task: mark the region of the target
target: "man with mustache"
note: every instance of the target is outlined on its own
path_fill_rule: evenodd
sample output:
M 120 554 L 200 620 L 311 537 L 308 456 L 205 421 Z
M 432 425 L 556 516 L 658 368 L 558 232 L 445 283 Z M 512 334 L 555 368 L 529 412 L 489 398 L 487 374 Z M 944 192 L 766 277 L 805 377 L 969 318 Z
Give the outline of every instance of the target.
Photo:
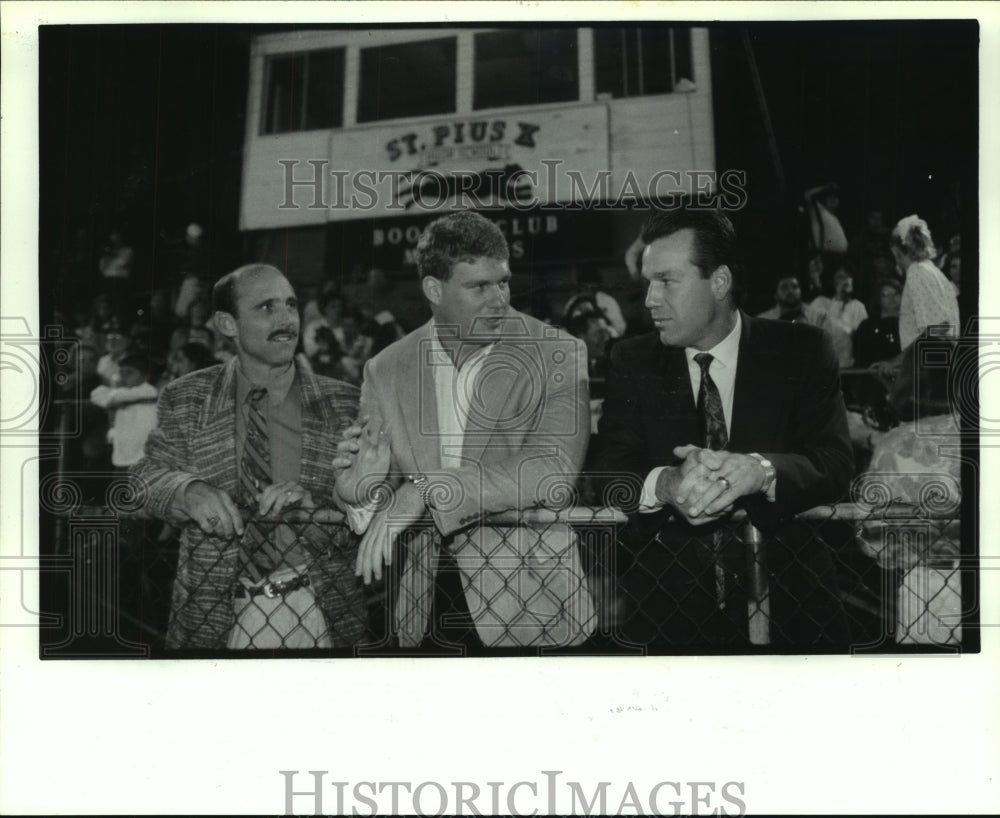
M 166 643 L 166 648 L 301 649 L 350 646 L 360 640 L 365 630 L 365 613 L 360 588 L 353 574 L 358 542 L 344 525 L 278 524 L 273 519 L 288 507 L 312 508 L 320 498 L 329 498 L 335 478 L 332 463 L 340 433 L 357 418 L 359 393 L 356 387 L 300 369 L 295 360 L 300 320 L 294 288 L 277 268 L 252 263 L 229 273 L 217 282 L 212 292 L 216 327 L 235 344 L 236 356 L 228 363 L 193 372 L 170 383 L 162 392 L 158 407 L 158 426 L 148 438 L 145 458 L 133 469 L 145 484 L 147 513 L 183 526 Z
M 735 508 L 743 508 L 766 536 L 766 571 L 770 579 L 771 645 L 804 650 L 844 649 L 848 641 L 845 613 L 837 595 L 834 566 L 828 546 L 792 515 L 817 505 L 835 502 L 846 494 L 852 474 L 853 459 L 835 355 L 828 333 L 807 324 L 751 318 L 739 309 L 742 287 L 733 225 L 722 212 L 684 208 L 653 213 L 643 229 L 642 275 L 649 284 L 645 302 L 656 331 L 617 343 L 612 352 L 606 398 L 598 431 L 597 471 L 624 480 L 635 489 L 622 510 L 637 513 L 626 532 L 631 558 L 620 579 L 631 609 L 623 630 L 627 639 L 654 648 L 745 648 L 749 646 L 747 546 L 729 533 L 725 520 Z

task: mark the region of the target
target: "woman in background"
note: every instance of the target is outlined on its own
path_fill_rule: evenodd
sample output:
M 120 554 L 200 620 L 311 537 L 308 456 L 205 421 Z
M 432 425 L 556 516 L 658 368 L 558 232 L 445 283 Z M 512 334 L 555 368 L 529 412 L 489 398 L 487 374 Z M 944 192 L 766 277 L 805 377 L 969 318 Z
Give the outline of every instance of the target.
M 959 324 L 959 311 L 954 287 L 942 271 L 931 261 L 935 253 L 934 243 L 926 222 L 914 214 L 899 221 L 892 233 L 892 251 L 898 266 L 905 276 L 900 311 L 900 342 L 903 352 L 931 327 L 948 327 L 942 335 L 957 336 Z
M 951 283 L 933 263 L 934 245 L 927 223 L 915 216 L 909 216 L 899 221 L 892 235 L 892 249 L 898 265 L 905 275 L 899 318 L 900 354 L 889 360 L 873 364 L 872 368 L 884 376 L 890 375 L 889 402 L 898 424 L 884 434 L 875 431 L 868 439 L 873 449 L 869 470 L 871 478 L 880 484 L 887 500 L 920 505 L 929 484 L 936 484 L 939 495 L 957 507 L 961 492 L 958 456 L 942 455 L 948 444 L 954 444 L 960 432 L 956 406 L 949 402 L 948 376 L 952 352 L 959 325 L 958 303 Z M 917 354 L 918 346 L 930 354 Z

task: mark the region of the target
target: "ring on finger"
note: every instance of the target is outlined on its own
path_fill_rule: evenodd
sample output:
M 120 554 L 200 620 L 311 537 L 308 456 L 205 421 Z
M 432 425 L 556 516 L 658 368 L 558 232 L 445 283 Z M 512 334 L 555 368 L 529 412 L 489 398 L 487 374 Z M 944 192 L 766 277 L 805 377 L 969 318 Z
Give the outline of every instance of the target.
M 211 515 L 213 516 L 208 517 L 207 521 L 210 527 L 214 528 L 221 522 L 220 517 L 216 515 Z
M 724 484 L 726 490 L 731 489 L 731 484 L 725 476 L 718 476 L 717 481 Z

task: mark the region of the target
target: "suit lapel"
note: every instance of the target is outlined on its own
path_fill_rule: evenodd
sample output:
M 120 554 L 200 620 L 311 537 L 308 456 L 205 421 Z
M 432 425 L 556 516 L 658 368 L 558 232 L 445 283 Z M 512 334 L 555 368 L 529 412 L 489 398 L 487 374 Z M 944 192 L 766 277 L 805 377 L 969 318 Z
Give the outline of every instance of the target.
M 755 399 L 753 391 L 766 388 L 763 383 L 769 363 L 755 344 L 752 320 L 741 310 L 740 317 L 742 324 L 733 399 L 732 420 L 728 450 L 733 451 L 744 451 L 753 450 L 754 431 L 767 425 L 767 418 L 761 416 L 761 401 Z
M 683 348 L 674 348 L 660 347 L 663 351 L 663 398 L 665 405 L 664 417 L 658 421 L 666 426 L 671 449 L 675 446 L 689 444 L 704 445 L 700 438 L 700 420 L 697 413 L 696 398 L 693 392 L 686 357 Z
M 212 453 L 211 462 L 204 464 L 212 476 L 212 484 L 232 491 L 237 484 L 235 429 L 235 376 L 237 361 L 234 356 L 221 370 L 203 404 L 201 428 L 194 435 L 195 451 Z M 227 445 L 218 448 L 218 441 L 227 441 Z
M 441 468 L 439 427 L 430 331 L 433 324 L 429 322 L 409 336 L 412 340 L 412 347 L 402 350 L 398 358 L 400 367 L 395 376 L 406 388 L 393 388 L 406 429 L 416 467 L 420 471 L 436 471 Z
M 525 394 L 542 394 L 545 388 L 544 373 L 534 345 L 522 342 L 523 338 L 531 338 L 523 326 L 515 338 L 502 340 L 491 350 L 472 388 L 471 404 L 462 449 L 462 458 L 478 462 L 491 441 L 517 421 L 516 428 L 523 429 L 521 414 L 526 408 L 517 405 L 525 400 Z M 410 388 L 395 391 L 400 409 L 419 470 L 440 470 L 441 442 L 434 374 L 434 363 L 431 359 L 431 341 L 432 321 L 410 335 L 413 345 L 399 356 L 401 370 L 395 374 Z M 525 366 L 529 357 L 535 366 Z M 415 400 L 420 411 L 413 411 Z
M 334 430 L 338 428 L 337 419 L 331 415 L 330 408 L 322 398 L 318 384 L 312 374 L 296 365 L 300 391 L 302 436 L 301 441 L 302 454 L 300 472 L 300 482 L 304 485 L 322 481 L 323 473 L 329 474 L 329 465 L 335 453 L 335 437 Z
M 467 460 L 480 461 L 490 441 L 499 434 L 523 428 L 523 423 L 513 423 L 524 413 L 518 410 L 518 403 L 523 400 L 525 391 L 542 396 L 545 387 L 540 362 L 536 361 L 533 346 L 509 341 L 500 341 L 489 353 L 473 387 L 474 398 L 471 404 L 463 444 L 462 457 Z M 530 358 L 536 366 L 525 365 Z

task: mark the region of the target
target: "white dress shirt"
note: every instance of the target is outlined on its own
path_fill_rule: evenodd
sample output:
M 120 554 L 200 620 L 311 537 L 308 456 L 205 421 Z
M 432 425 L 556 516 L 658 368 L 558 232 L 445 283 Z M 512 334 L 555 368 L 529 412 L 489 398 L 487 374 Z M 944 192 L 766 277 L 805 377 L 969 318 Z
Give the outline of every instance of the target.
M 441 468 L 446 469 L 457 469 L 462 465 L 461 456 L 475 382 L 494 344 L 482 347 L 470 355 L 459 369 L 441 344 L 434 324 L 432 328 L 429 360 L 434 381 L 441 455 Z
M 709 366 L 709 373 L 717 388 L 722 402 L 727 432 L 732 428 L 732 411 L 741 329 L 741 319 L 737 312 L 737 319 L 731 332 L 715 346 L 706 351 L 714 357 Z M 661 472 L 668 467 L 662 466 L 653 469 L 644 481 L 640 504 L 640 511 L 648 513 L 658 511 L 663 505 L 656 497 L 656 486 Z M 688 346 L 685 351 L 695 404 L 701 385 L 701 368 L 694 357 L 703 351 Z
M 832 298 L 821 296 L 813 300 L 810 306 L 814 309 L 818 309 L 826 313 L 832 322 L 840 327 L 847 335 L 852 335 L 868 316 L 866 308 L 860 300 L 853 298 L 846 301 L 841 298 Z
M 440 465 L 442 469 L 456 469 L 462 466 L 461 455 L 476 378 L 494 344 L 485 346 L 471 354 L 459 370 L 438 339 L 436 325 L 432 324 L 429 358 L 435 391 L 440 449 Z M 373 501 L 360 507 L 348 505 L 346 511 L 348 521 L 352 529 L 359 534 L 367 530 L 378 502 Z

